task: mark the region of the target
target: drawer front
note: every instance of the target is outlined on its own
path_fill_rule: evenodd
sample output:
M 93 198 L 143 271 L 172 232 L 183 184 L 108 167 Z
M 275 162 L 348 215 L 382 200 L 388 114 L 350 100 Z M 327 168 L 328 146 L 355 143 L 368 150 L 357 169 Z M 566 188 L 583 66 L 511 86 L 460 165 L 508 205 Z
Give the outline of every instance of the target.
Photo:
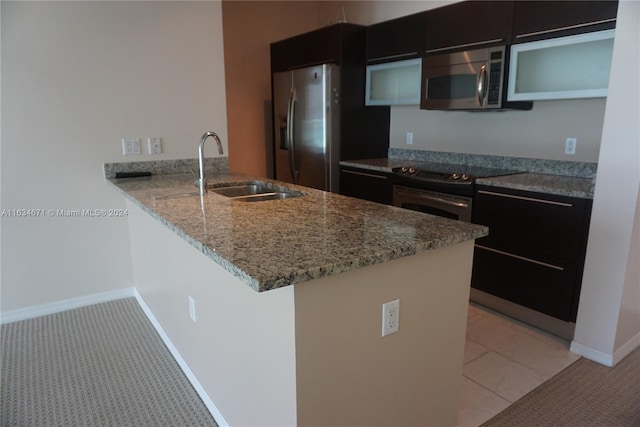
M 568 322 L 575 322 L 575 316 L 578 300 L 578 292 L 575 287 L 577 266 L 575 262 L 567 261 L 533 259 L 476 245 L 474 256 L 473 272 L 471 286 L 477 289 L 515 303 Z
M 391 205 L 393 196 L 393 185 L 389 175 L 376 173 L 368 170 L 360 169 L 348 169 L 344 168 L 341 170 L 340 183 L 340 193 L 344 195 Z
M 489 226 L 489 236 L 477 241 L 481 245 L 510 250 L 534 256 L 547 256 L 575 261 L 581 257 L 586 241 L 586 228 L 588 219 L 587 200 L 520 191 L 505 191 L 499 188 L 478 186 L 474 200 L 473 223 Z

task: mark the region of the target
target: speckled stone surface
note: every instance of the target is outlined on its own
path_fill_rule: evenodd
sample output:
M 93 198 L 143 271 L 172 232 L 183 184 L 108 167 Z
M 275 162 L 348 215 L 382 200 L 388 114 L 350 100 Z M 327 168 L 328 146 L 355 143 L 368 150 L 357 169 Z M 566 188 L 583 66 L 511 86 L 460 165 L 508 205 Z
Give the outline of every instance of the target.
M 483 185 L 522 190 L 580 198 L 592 199 L 595 185 L 594 180 L 589 178 L 571 177 L 565 176 L 531 173 L 520 174 L 497 177 L 478 179 L 475 183 Z
M 201 197 L 197 195 L 191 174 L 175 174 L 132 179 L 107 179 L 130 200 L 226 269 L 258 291 L 265 291 L 395 259 L 482 237 L 489 233 L 486 227 L 447 219 L 289 184 L 283 184 L 288 188 L 303 192 L 304 196 L 278 200 L 247 203 L 211 193 Z M 239 183 L 255 180 L 278 186 L 279 182 L 228 172 L 207 175 L 210 184 Z
M 519 171 L 556 175 L 594 178 L 597 171 L 597 163 L 591 163 L 524 158 L 457 153 L 440 152 L 419 150 L 389 149 L 388 155 L 389 159 L 423 162 L 445 163 L 501 169 L 511 169 Z
M 595 169 L 593 169 L 594 177 L 574 176 L 570 175 L 520 172 L 515 174 L 489 178 L 478 178 L 475 183 L 486 185 L 567 196 L 592 199 L 595 185 Z M 424 160 L 393 158 L 379 158 L 377 159 L 369 159 L 345 161 L 341 161 L 340 165 L 381 172 L 391 173 L 393 168 L 404 166 L 431 169 L 432 163 Z M 478 166 L 492 168 L 502 167 L 502 163 L 498 162 L 491 163 L 471 162 L 471 166 Z M 514 172 L 526 170 L 523 165 L 511 168 Z M 557 173 L 567 169 L 556 168 Z M 462 163 L 447 163 L 453 165 L 458 165 Z M 513 166 L 513 162 L 508 164 Z
M 190 173 L 194 179 L 199 178 L 199 168 L 198 159 L 179 159 L 176 160 L 138 161 L 129 162 L 111 163 L 104 164 L 104 174 L 105 178 L 114 178 L 117 172 L 150 172 L 154 175 L 185 173 Z M 211 173 L 215 173 L 228 171 L 228 157 L 214 157 L 205 159 L 205 171 Z

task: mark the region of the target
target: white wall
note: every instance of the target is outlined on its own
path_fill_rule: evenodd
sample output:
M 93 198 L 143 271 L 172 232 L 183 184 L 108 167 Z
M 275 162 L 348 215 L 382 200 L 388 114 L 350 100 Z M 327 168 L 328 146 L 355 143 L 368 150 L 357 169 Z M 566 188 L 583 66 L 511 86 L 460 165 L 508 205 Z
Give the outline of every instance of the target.
M 587 162 L 597 162 L 604 115 L 605 99 L 590 99 L 535 102 L 532 111 L 505 110 L 499 113 L 491 112 L 450 112 L 421 110 L 418 106 L 391 107 L 390 148 L 397 148 L 518 157 Z M 334 23 L 336 17 L 341 15 L 343 6 L 348 22 L 367 25 L 458 2 L 450 1 L 337 1 L 321 2 L 320 19 L 325 24 Z M 576 155 L 563 154 L 566 137 L 578 137 Z M 406 145 L 406 132 L 413 132 L 413 145 Z
M 221 9 L 220 2 L 21 2 L 1 1 L 2 113 L 2 157 L 1 161 L 2 209 L 38 208 L 42 209 L 125 208 L 123 198 L 103 182 L 102 163 L 129 160 L 195 158 L 200 135 L 206 130 L 215 130 L 220 134 L 226 149 L 227 142 Z M 3 313 L 26 307 L 133 286 L 133 278 L 126 218 L 67 218 L 51 216 L 32 218 L 21 218 L 2 216 L 1 309 Z M 122 157 L 120 139 L 124 136 L 163 138 L 163 155 Z
M 640 130 L 638 123 L 640 116 L 640 31 L 640 3 L 633 1 L 620 1 L 608 99 L 606 110 L 585 269 L 575 335 L 572 349 L 588 357 L 606 364 L 614 364 L 629 351 L 640 344 L 640 277 L 638 266 L 640 259 L 640 249 L 638 243 L 638 225 L 640 214 L 638 198 L 640 187 Z
M 600 138 L 604 119 L 605 99 L 584 99 L 580 100 L 536 101 L 531 111 L 505 110 L 498 112 L 434 111 L 420 110 L 418 106 L 391 107 L 390 147 L 395 148 L 411 149 L 530 158 L 587 162 L 597 162 L 600 148 Z M 576 155 L 566 155 L 564 151 L 566 137 L 577 137 Z M 406 132 L 414 133 L 412 146 L 406 144 Z

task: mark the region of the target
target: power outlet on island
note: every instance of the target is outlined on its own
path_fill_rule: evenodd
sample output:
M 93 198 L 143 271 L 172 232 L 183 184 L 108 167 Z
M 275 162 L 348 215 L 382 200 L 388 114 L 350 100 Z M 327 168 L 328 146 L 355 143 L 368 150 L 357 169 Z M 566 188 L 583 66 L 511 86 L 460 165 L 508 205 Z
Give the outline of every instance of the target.
M 382 335 L 383 337 L 394 333 L 399 331 L 399 299 L 398 299 L 382 304 Z

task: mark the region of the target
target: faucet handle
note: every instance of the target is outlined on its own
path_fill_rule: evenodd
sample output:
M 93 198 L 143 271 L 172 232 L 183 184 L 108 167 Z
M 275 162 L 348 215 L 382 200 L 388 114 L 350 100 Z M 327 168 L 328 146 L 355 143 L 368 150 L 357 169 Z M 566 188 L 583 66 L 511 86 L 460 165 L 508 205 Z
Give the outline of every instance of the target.
M 205 177 L 203 180 L 203 188 L 206 193 L 207 190 L 207 180 Z M 200 185 L 200 179 L 198 178 L 194 180 L 194 185 L 197 187 L 201 186 Z

